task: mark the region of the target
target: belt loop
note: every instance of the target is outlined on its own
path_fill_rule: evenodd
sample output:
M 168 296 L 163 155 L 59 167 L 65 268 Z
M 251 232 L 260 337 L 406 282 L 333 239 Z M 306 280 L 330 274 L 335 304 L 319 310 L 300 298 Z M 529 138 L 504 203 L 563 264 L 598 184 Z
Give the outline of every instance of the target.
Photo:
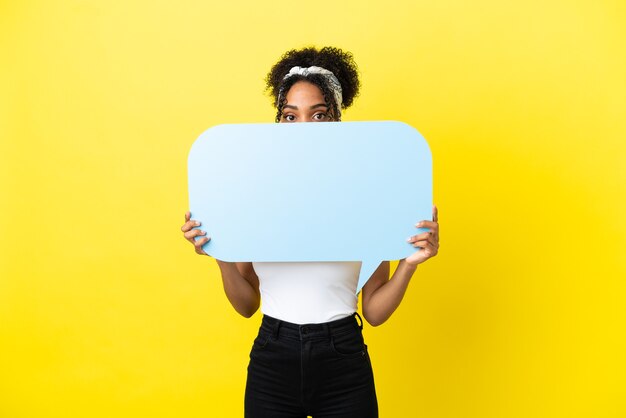
M 358 313 L 359 312 L 355 312 L 354 315 L 355 319 L 358 318 L 357 324 L 360 330 L 364 329 L 363 328 L 363 321 L 361 317 Z
M 276 320 L 276 321 L 273 328 L 273 336 L 275 340 L 277 340 L 279 335 L 279 329 L 282 321 L 277 319 Z
M 324 326 L 325 336 L 328 337 L 332 336 L 333 335 L 329 323 L 324 323 L 323 326 Z

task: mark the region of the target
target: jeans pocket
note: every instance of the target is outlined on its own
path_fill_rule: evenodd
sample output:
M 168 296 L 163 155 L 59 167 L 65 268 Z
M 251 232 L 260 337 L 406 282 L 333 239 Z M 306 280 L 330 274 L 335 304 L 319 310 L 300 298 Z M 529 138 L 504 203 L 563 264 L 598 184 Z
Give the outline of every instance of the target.
M 271 339 L 271 334 L 269 333 L 259 333 L 257 337 L 255 339 L 252 346 L 252 352 L 264 350 L 267 346 Z
M 355 330 L 354 332 L 351 332 L 333 335 L 330 342 L 331 348 L 334 353 L 342 357 L 361 357 L 366 356 L 367 347 L 364 342 L 361 332 Z

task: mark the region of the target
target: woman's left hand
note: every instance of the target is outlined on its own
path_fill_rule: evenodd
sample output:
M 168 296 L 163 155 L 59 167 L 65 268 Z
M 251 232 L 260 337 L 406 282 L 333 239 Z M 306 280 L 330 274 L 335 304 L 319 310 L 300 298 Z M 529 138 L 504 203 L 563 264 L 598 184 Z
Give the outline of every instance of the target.
M 416 266 L 437 255 L 439 247 L 439 235 L 438 212 L 437 207 L 433 206 L 433 221 L 422 220 L 415 225 L 418 228 L 427 228 L 429 231 L 411 237 L 406 240 L 414 246 L 412 247 L 419 247 L 420 249 L 410 256 L 405 259 L 405 262 L 411 265 Z

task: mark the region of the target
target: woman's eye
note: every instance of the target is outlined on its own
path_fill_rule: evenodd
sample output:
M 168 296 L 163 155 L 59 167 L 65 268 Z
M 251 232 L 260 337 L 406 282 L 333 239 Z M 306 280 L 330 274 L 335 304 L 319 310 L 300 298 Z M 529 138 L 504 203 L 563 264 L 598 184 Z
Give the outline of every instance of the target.
M 318 113 L 313 116 L 314 119 L 318 120 L 322 120 L 326 119 L 326 116 L 328 116 L 324 113 Z
M 295 120 L 295 116 L 293 115 L 285 115 L 284 118 L 286 121 L 290 121 L 290 122 Z

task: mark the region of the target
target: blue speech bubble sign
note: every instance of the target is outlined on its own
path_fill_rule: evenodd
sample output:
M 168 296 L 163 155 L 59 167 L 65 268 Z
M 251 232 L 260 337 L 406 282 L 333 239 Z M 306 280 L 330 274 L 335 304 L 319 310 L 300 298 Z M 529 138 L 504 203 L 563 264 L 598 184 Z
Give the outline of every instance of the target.
M 415 222 L 432 218 L 432 158 L 427 142 L 417 130 L 402 122 L 385 121 L 381 122 L 340 122 L 277 124 L 228 124 L 215 126 L 202 133 L 192 146 L 188 161 L 190 211 L 212 239 L 202 248 L 216 259 L 233 262 L 273 262 L 362 261 L 357 293 L 383 260 L 400 260 L 410 255 L 417 250 L 405 239 L 426 229 L 415 229 Z

